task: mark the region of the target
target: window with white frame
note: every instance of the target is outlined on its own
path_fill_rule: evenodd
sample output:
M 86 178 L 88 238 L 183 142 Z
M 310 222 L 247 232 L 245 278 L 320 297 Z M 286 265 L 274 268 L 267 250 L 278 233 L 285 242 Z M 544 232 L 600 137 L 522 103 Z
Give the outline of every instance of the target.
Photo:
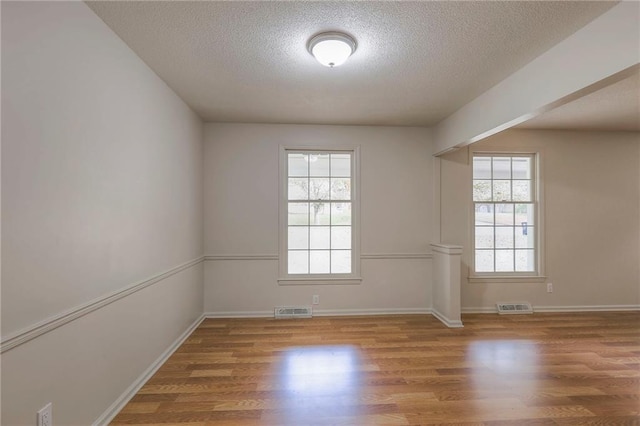
M 535 275 L 539 274 L 538 209 L 536 183 L 536 156 L 532 154 L 495 154 L 473 153 L 473 183 L 474 231 L 473 246 L 475 275 Z
M 355 202 L 356 186 L 356 159 L 355 150 L 324 150 L 284 149 L 283 174 L 284 180 L 283 184 L 284 194 L 281 206 L 281 223 L 284 223 L 281 247 L 281 270 L 281 276 L 291 278 L 350 278 L 355 276 L 357 271 L 356 255 L 357 251 L 355 224 L 357 206 Z

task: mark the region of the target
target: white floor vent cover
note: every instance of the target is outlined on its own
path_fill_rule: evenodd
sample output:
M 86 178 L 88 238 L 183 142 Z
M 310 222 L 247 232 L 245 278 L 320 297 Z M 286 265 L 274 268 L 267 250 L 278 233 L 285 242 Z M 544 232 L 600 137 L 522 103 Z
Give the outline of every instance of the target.
M 530 303 L 525 302 L 523 303 L 497 303 L 498 314 L 533 314 L 533 309 Z
M 275 318 L 312 318 L 312 310 L 311 306 L 300 306 L 296 307 L 275 307 Z

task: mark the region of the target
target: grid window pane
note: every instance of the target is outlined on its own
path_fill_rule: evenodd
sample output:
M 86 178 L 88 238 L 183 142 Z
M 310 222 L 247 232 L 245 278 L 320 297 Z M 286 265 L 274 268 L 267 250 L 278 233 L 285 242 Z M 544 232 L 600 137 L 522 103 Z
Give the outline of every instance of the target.
M 527 157 L 515 157 L 512 159 L 513 175 L 512 179 L 525 179 L 529 180 L 532 179 L 532 167 L 531 158 Z
M 331 177 L 351 177 L 351 154 L 331 154 L 330 159 L 331 157 Z
M 320 227 L 309 227 L 309 248 L 314 249 L 330 249 L 330 227 L 326 226 L 322 226 Z
M 331 178 L 331 200 L 351 200 L 351 178 Z
M 486 248 L 494 248 L 494 227 L 476 227 L 475 232 L 475 247 L 479 249 Z
M 316 250 L 311 250 L 309 256 L 309 272 L 313 274 L 326 274 L 330 273 L 330 250 L 324 250 L 320 251 Z
M 487 204 L 475 203 L 475 225 L 494 225 L 494 204 Z
M 527 226 L 515 226 L 515 248 L 528 248 L 533 249 L 535 246 L 535 238 L 534 227 L 526 225 Z
M 331 225 L 351 225 L 351 203 L 339 202 L 341 203 L 331 203 Z
M 309 225 L 309 203 L 296 203 L 288 202 L 288 225 Z
M 351 273 L 352 266 L 351 263 L 351 258 L 352 258 L 350 250 L 331 250 L 331 273 Z
M 314 202 L 310 204 L 310 225 L 330 225 L 331 221 L 330 214 L 330 203 L 322 202 Z
M 494 250 L 476 250 L 475 255 L 475 270 L 478 272 L 494 272 Z
M 534 226 L 534 204 L 515 204 L 514 209 L 515 207 L 515 224 L 522 224 L 526 223 Z
M 513 197 L 513 201 L 532 201 L 531 189 L 531 181 L 525 180 L 513 180 L 513 191 L 512 195 Z
M 328 200 L 330 193 L 330 178 L 309 178 L 309 200 Z
M 473 160 L 473 173 L 474 179 L 491 179 L 491 157 L 475 157 Z
M 297 177 L 295 176 L 303 177 L 307 177 L 309 171 L 308 154 L 296 153 L 294 154 L 290 154 L 288 158 L 288 175 L 291 177 Z
M 308 251 L 298 251 L 288 250 L 288 272 L 291 274 L 305 274 L 309 273 L 309 260 Z
M 473 201 L 492 201 L 492 185 L 491 180 L 473 180 Z
M 313 177 L 329 177 L 329 154 L 309 154 L 309 175 Z
M 337 226 L 335 227 L 331 227 L 331 249 L 351 249 L 351 226 Z
M 309 192 L 309 183 L 307 178 L 288 178 L 288 200 L 307 200 Z
M 514 227 L 495 227 L 495 248 L 514 248 Z
M 496 260 L 496 272 L 514 272 L 514 250 L 496 250 L 495 254 Z
M 511 172 L 511 157 L 493 157 L 493 170 L 492 177 L 494 180 L 499 179 L 512 179 Z
M 301 226 L 290 226 L 288 229 L 288 245 L 289 249 L 309 249 L 309 238 L 308 227 Z
M 495 226 L 509 226 L 514 224 L 514 208 L 513 204 L 495 204 Z
M 521 272 L 535 272 L 535 254 L 534 250 L 515 250 L 515 261 L 516 271 Z
M 511 201 L 511 181 L 507 180 L 493 180 L 493 201 Z

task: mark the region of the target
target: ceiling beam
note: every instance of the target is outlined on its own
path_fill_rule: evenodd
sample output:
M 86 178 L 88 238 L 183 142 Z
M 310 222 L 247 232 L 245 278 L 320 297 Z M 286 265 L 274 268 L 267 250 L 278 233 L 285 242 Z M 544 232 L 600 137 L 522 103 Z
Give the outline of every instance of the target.
M 484 93 L 436 125 L 434 129 L 436 156 L 478 141 L 528 120 L 544 112 L 577 99 L 624 78 L 636 71 L 640 63 L 640 2 L 621 2 Z

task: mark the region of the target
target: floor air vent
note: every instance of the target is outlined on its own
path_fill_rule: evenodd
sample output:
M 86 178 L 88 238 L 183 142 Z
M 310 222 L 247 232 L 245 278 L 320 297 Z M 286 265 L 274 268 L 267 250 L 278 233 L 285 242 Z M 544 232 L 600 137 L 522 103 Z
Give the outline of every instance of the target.
M 533 309 L 530 303 L 498 303 L 497 305 L 498 313 L 502 315 L 503 314 L 533 314 Z
M 301 306 L 297 307 L 275 307 L 275 318 L 312 318 L 312 308 L 309 306 Z

